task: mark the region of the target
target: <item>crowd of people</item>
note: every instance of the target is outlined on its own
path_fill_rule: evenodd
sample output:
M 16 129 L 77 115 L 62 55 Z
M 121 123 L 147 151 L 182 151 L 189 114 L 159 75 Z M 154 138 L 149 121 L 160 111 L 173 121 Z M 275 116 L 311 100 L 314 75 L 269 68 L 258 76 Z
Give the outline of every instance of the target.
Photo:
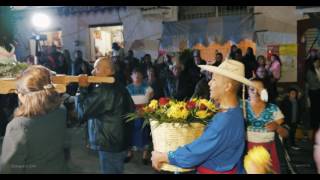
M 141 112 L 142 107 L 152 99 L 167 97 L 179 100 L 185 100 L 196 97 L 214 100 L 220 107 L 222 112 L 217 114 L 199 139 L 174 151 L 168 153 L 152 152 L 152 164 L 155 169 L 159 169 L 162 163 L 168 163 L 185 168 L 197 167 L 197 173 L 241 173 L 246 172 L 243 168 L 243 156 L 256 146 L 262 146 L 270 153 L 271 163 L 270 167 L 274 173 L 288 173 L 288 163 L 285 157 L 282 143 L 284 139 L 294 151 L 299 149 L 295 141 L 296 129 L 301 120 L 302 111 L 305 107 L 300 96 L 300 92 L 295 88 L 289 88 L 286 97 L 280 102 L 278 98 L 277 84 L 281 76 L 281 60 L 276 54 L 272 54 L 270 59 L 262 55 L 256 57 L 253 50 L 250 46 L 243 57 L 242 50 L 233 44 L 230 51 L 229 60 L 225 60 L 222 53 L 217 52 L 212 63 L 201 58 L 199 50 L 190 51 L 186 50 L 179 55 L 160 53 L 158 58 L 152 62 L 151 54 L 145 54 L 140 60 L 134 56 L 134 52 L 129 50 L 126 57 L 122 54 L 123 49 L 114 42 L 112 57 L 97 57 L 93 65 L 85 60 L 81 51 L 76 51 L 73 59 L 68 49 L 61 52 L 54 46 L 39 54 L 38 63 L 30 55 L 25 61 L 31 65 L 18 80 L 18 86 L 17 90 L 19 105 L 17 99 L 4 97 L 6 101 L 11 99 L 12 103 L 1 100 L 1 119 L 14 119 L 1 127 L 6 129 L 3 144 L 0 168 L 1 172 L 14 173 L 18 172 L 31 173 L 51 172 L 60 173 L 65 171 L 66 160 L 70 158 L 70 151 L 64 140 L 67 136 L 65 129 L 73 124 L 85 124 L 87 144 L 89 148 L 99 153 L 101 173 L 123 173 L 125 163 L 131 160 L 135 151 L 142 151 L 142 163 L 146 165 L 150 164 L 150 153 L 152 149 L 152 145 L 149 126 L 143 127 L 143 117 L 130 123 L 126 123 L 126 114 L 133 112 Z M 308 92 L 310 97 L 311 123 L 314 133 L 319 127 L 319 120 L 316 116 L 316 111 L 320 101 L 320 56 L 312 52 L 307 62 L 306 77 Z M 78 75 L 80 79 L 79 83 L 69 85 L 66 94 L 58 95 L 50 81 L 51 71 L 61 74 Z M 85 77 L 89 75 L 102 76 L 114 76 L 116 80 L 114 84 L 89 84 Z M 269 96 L 267 102 L 262 96 L 263 90 L 267 90 Z M 221 74 L 211 67 L 216 67 L 227 72 Z M 241 90 L 241 84 L 248 85 L 247 91 Z M 242 92 L 246 99 L 240 100 Z M 9 108 L 7 104 L 17 103 Z M 275 134 L 269 137 L 270 131 Z M 237 72 L 229 71 L 236 68 Z M 56 132 L 61 132 L 57 137 Z

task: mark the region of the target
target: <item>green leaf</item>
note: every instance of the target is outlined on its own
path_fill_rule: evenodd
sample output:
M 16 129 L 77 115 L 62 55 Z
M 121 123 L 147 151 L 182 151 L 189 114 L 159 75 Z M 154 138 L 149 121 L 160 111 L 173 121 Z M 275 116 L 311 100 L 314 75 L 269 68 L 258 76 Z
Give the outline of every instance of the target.
M 150 124 L 149 123 L 149 122 L 145 117 L 142 127 L 142 129 L 146 127 L 146 125 Z

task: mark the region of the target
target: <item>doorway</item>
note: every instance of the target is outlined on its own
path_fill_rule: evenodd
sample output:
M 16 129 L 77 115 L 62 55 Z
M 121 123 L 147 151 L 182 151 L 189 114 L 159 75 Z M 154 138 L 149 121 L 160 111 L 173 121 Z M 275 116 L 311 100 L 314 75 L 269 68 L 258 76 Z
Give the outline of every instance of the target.
M 297 34 L 298 54 L 298 78 L 299 86 L 303 88 L 304 88 L 306 75 L 305 71 L 306 59 L 310 50 L 313 48 L 320 49 L 320 40 L 319 31 L 320 27 L 317 19 L 311 18 L 313 19 L 307 19 L 299 20 L 297 23 Z
M 40 40 L 39 41 L 39 45 L 40 51 L 48 51 L 52 45 L 54 45 L 56 46 L 58 50 L 62 51 L 63 47 L 62 36 L 62 31 L 60 30 L 54 30 L 56 31 L 51 31 L 41 32 L 37 35 L 29 40 L 30 54 L 35 56 L 36 54 L 36 39 Z
M 117 25 L 101 25 L 89 26 L 90 30 L 91 50 L 91 62 L 93 62 L 100 56 L 104 56 L 111 55 L 112 51 L 112 43 L 116 42 L 122 47 L 124 47 L 123 29 L 123 25 L 119 24 L 115 24 Z

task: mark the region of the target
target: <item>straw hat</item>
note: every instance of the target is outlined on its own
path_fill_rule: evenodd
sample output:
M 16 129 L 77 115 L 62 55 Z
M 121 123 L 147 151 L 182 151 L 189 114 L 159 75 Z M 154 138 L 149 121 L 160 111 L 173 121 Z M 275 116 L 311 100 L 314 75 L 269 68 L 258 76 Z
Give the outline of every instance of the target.
M 235 60 L 227 59 L 221 63 L 218 67 L 214 66 L 206 65 L 198 65 L 201 69 L 217 74 L 224 76 L 242 83 L 248 86 L 249 86 L 253 87 L 257 89 L 253 83 L 249 80 L 245 78 L 245 68 L 243 64 L 243 63 L 240 62 Z M 261 99 L 266 102 L 268 101 L 268 95 L 266 90 L 264 89 L 262 90 L 260 90 Z
M 221 63 L 218 67 L 209 65 L 198 65 L 200 68 L 210 72 L 224 76 L 242 83 L 249 86 L 254 86 L 252 82 L 249 80 L 245 78 L 245 69 L 243 63 L 239 62 L 240 61 L 226 59 L 226 60 Z

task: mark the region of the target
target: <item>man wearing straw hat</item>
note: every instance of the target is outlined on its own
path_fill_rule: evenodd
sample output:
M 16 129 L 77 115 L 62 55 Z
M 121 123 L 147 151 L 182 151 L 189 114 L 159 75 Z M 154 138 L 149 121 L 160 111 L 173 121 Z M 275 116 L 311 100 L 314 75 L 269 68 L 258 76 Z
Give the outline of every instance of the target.
M 215 115 L 201 136 L 193 142 L 168 153 L 152 152 L 152 164 L 155 169 L 160 170 L 162 163 L 168 163 L 183 168 L 196 168 L 198 173 L 203 174 L 228 174 L 243 173 L 243 163 L 242 159 L 245 147 L 245 126 L 244 117 L 238 101 L 237 93 L 240 87 L 241 83 L 251 86 L 253 85 L 249 80 L 244 78 L 244 65 L 240 62 L 233 60 L 225 60 L 219 67 L 204 65 L 199 65 L 199 67 L 213 73 L 212 79 L 209 83 L 210 89 L 210 98 L 219 103 L 221 111 Z

